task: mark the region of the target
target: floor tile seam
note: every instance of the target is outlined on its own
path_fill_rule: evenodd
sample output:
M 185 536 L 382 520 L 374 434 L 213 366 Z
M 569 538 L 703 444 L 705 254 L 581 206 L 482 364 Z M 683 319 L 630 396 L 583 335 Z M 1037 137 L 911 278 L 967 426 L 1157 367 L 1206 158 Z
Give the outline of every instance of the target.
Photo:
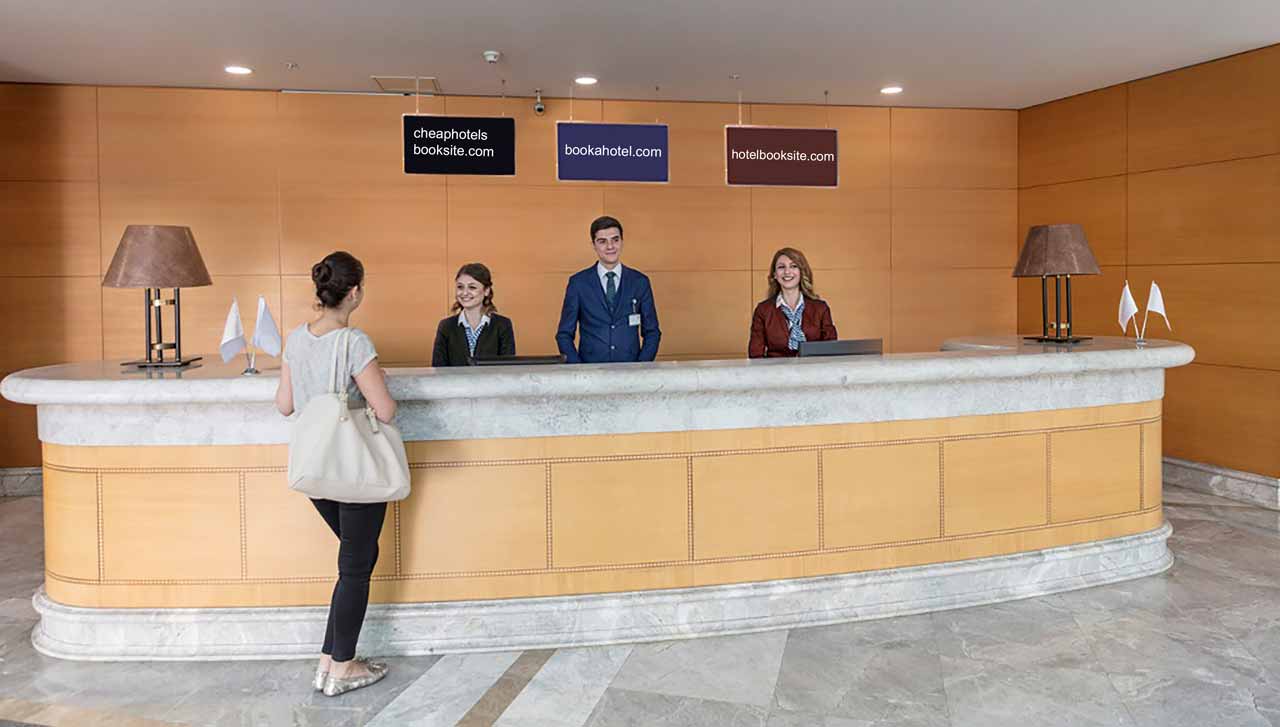
M 1105 676 L 1107 683 L 1112 689 L 1116 696 L 1118 702 L 1134 727 L 1138 727 L 1141 724 L 1132 710 L 1128 701 L 1116 681 L 1116 675 L 1104 666 L 1101 656 L 1097 650 L 1094 637 L 1079 619 L 1076 611 L 1072 608 L 1071 615 L 1073 621 L 1082 635 L 1091 657 L 1101 673 Z

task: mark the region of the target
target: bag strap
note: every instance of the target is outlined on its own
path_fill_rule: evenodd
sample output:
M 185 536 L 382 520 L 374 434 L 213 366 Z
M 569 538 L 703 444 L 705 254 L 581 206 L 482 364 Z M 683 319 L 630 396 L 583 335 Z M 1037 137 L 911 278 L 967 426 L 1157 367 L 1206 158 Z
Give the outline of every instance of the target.
M 348 348 L 350 328 L 342 328 L 335 338 L 334 350 L 330 365 L 328 381 L 329 393 L 341 396 L 345 396 L 347 389 L 345 377 L 349 362 Z

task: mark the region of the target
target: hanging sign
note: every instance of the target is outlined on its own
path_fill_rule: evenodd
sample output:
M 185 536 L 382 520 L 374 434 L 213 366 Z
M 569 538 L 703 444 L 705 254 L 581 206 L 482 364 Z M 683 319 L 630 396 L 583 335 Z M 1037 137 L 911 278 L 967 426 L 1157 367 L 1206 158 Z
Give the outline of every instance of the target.
M 663 124 L 630 124 L 565 122 L 557 122 L 557 177 L 562 181 L 669 182 L 668 138 L 668 126 Z
M 838 187 L 838 174 L 837 130 L 833 129 L 813 129 L 749 126 L 726 126 L 726 181 L 729 185 L 824 187 Z
M 465 117 L 405 114 L 403 118 L 404 170 L 407 174 L 515 175 L 515 118 L 489 117 Z

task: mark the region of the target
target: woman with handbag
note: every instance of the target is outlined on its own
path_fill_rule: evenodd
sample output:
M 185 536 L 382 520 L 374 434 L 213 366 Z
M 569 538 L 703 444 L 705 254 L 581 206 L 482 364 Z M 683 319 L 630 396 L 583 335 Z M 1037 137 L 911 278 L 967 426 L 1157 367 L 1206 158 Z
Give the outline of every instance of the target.
M 333 592 L 321 656 L 313 684 L 329 697 L 376 683 L 388 673 L 387 665 L 354 657 L 367 606 L 371 575 L 378 558 L 378 540 L 386 514 L 386 502 L 407 496 L 408 472 L 398 432 L 390 425 L 398 407 L 391 396 L 372 341 L 363 331 L 349 327 L 349 318 L 363 299 L 363 265 L 347 252 L 334 252 L 312 267 L 319 316 L 293 330 L 287 338 L 276 399 L 277 410 L 286 416 L 299 412 L 291 431 L 289 473 L 290 486 L 312 497 L 312 503 L 339 540 L 338 563 L 339 576 Z M 402 492 L 360 491 L 360 485 L 378 479 L 366 473 L 377 469 L 379 457 L 389 460 L 393 480 L 403 465 Z

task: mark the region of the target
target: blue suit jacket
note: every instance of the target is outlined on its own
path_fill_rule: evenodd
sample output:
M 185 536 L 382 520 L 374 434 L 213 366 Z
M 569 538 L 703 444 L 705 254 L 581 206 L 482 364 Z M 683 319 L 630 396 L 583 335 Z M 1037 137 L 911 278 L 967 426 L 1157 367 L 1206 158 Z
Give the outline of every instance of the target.
M 595 265 L 569 277 L 556 338 L 559 350 L 570 363 L 654 361 L 657 353 L 661 334 L 649 277 L 631 267 L 624 267 L 614 307 L 609 308 Z M 639 326 L 629 326 L 629 316 L 634 312 L 639 313 L 641 322 Z M 575 328 L 578 335 L 578 340 L 575 348 Z

